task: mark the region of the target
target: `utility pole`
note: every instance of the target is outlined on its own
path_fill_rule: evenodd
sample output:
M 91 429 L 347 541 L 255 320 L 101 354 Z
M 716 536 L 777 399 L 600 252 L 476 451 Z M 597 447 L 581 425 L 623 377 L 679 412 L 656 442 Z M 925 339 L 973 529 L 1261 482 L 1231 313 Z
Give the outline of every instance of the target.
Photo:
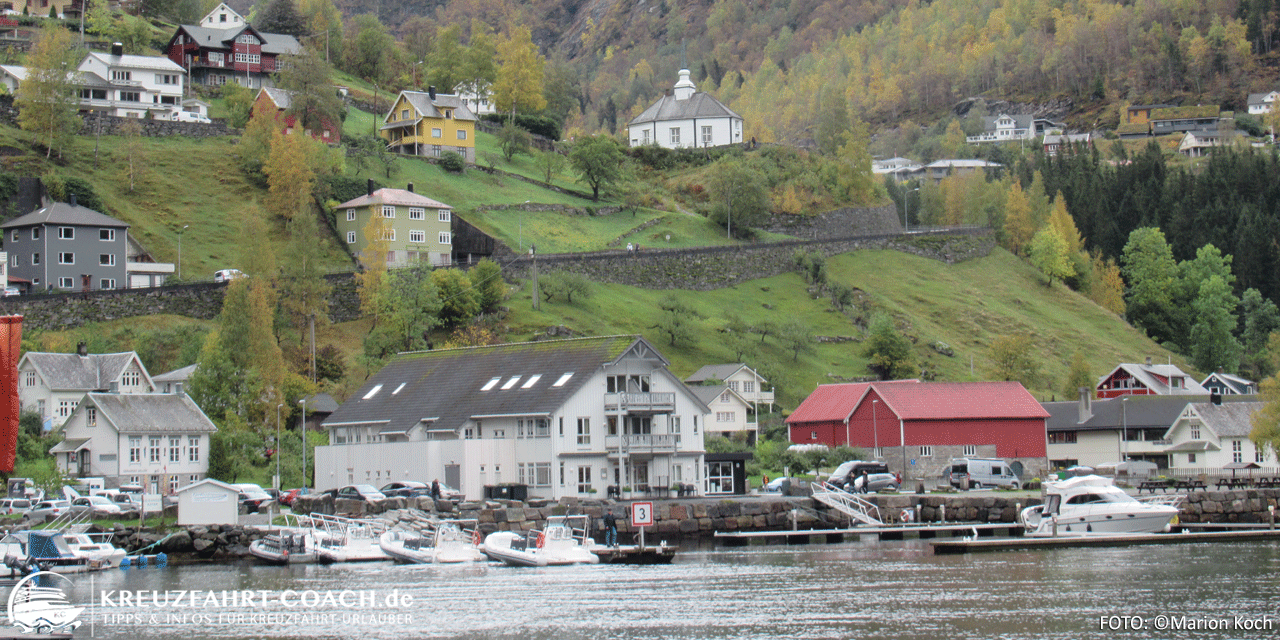
M 302 414 L 300 418 L 300 434 L 302 441 L 302 473 L 303 479 L 302 486 L 305 491 L 308 485 L 307 462 L 307 438 L 306 415 L 306 399 L 305 397 L 300 400 L 302 407 Z
M 536 245 L 531 245 L 529 252 L 532 260 L 532 307 L 535 311 L 540 309 L 538 285 L 538 275 L 536 263 Z

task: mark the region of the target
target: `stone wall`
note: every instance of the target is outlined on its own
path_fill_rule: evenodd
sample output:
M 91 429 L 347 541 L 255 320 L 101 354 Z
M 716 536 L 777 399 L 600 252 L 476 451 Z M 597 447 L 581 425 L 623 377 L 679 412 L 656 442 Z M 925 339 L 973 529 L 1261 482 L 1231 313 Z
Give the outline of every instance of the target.
M 135 122 L 141 124 L 141 135 L 145 137 L 156 137 L 179 136 L 204 138 L 237 135 L 239 131 L 230 127 L 223 120 L 215 120 L 210 123 L 180 122 L 168 120 L 129 118 L 95 114 L 82 117 L 81 136 L 103 135 L 120 135 L 120 127 L 127 122 Z
M 843 208 L 834 210 L 815 216 L 803 216 L 783 214 L 774 214 L 763 228 L 769 232 L 778 233 L 809 239 L 834 239 L 845 238 L 856 235 L 876 235 L 901 233 L 903 229 L 895 205 L 891 204 L 882 207 L 870 208 Z
M 1180 521 L 1187 523 L 1269 523 L 1271 516 L 1270 508 L 1280 508 L 1280 489 L 1249 489 L 1229 491 L 1198 491 L 1190 493 L 1180 507 Z
M 539 272 L 568 271 L 582 274 L 594 281 L 628 285 L 650 289 L 683 289 L 705 291 L 731 286 L 751 280 L 780 274 L 795 270 L 794 255 L 797 251 L 817 251 L 827 257 L 861 249 L 893 249 L 952 263 L 988 254 L 995 244 L 988 229 L 939 231 L 907 236 L 897 234 L 817 241 L 791 241 L 740 246 L 679 249 L 643 249 L 635 252 L 619 250 L 586 254 L 561 254 L 536 256 Z M 505 267 L 506 278 L 513 279 L 529 277 L 533 257 L 511 255 Z

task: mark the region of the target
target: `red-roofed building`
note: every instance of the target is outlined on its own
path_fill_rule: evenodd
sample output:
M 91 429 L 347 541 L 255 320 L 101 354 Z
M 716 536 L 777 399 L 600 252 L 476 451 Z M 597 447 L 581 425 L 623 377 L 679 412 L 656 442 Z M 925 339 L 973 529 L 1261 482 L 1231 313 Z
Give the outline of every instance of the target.
M 911 380 L 901 381 L 820 385 L 787 419 L 791 443 L 800 444 L 848 445 L 869 450 L 875 458 L 885 461 L 894 472 L 902 472 L 905 465 L 908 478 L 939 478 L 952 457 L 993 457 L 1020 461 L 1029 472 L 1047 469 L 1046 411 L 1018 382 L 923 383 Z M 907 446 L 902 448 L 903 436 Z

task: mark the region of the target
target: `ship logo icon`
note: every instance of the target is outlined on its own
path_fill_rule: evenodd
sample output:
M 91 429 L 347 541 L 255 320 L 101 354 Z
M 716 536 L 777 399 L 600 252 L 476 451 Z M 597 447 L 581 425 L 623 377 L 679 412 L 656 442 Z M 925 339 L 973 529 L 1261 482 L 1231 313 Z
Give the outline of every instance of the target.
M 61 587 L 51 586 L 59 580 L 70 584 L 70 580 L 63 575 L 47 571 L 39 571 L 25 577 L 14 586 L 8 598 L 8 623 L 26 633 L 37 632 L 43 634 L 72 631 L 83 623 L 76 619 L 86 608 L 69 604 L 65 593 Z

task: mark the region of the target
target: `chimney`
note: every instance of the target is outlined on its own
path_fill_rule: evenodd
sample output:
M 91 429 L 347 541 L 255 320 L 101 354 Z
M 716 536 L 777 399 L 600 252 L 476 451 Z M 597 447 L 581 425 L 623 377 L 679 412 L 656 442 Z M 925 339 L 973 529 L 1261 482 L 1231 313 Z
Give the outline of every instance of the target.
M 1086 387 L 1079 387 L 1079 414 L 1078 423 L 1082 424 L 1088 421 L 1092 416 L 1091 404 L 1092 396 L 1091 390 Z
M 1210 404 L 1217 406 L 1221 406 L 1222 402 L 1222 395 L 1217 393 L 1210 393 Z
M 372 197 L 374 190 L 374 180 L 370 178 L 371 179 L 367 179 L 367 195 Z
M 173 385 L 174 394 L 179 396 L 183 395 L 184 391 L 184 383 L 178 382 Z
M 123 47 L 122 43 L 116 42 L 111 45 L 111 56 L 119 57 L 123 55 Z
M 414 186 L 412 182 L 409 182 L 406 188 L 409 193 L 414 193 Z
M 77 206 L 76 194 L 73 192 L 69 194 L 69 204 L 73 207 Z
M 87 346 L 86 342 L 81 341 L 77 345 L 77 354 L 82 357 L 87 357 L 88 353 Z
M 428 87 L 429 100 L 434 101 L 437 95 L 436 91 L 436 87 L 432 85 Z
M 119 381 L 112 381 L 109 385 L 109 392 L 115 394 L 119 394 Z
M 1153 361 L 1151 356 L 1147 356 L 1145 360 L 1145 364 L 1149 367 L 1153 365 Z

